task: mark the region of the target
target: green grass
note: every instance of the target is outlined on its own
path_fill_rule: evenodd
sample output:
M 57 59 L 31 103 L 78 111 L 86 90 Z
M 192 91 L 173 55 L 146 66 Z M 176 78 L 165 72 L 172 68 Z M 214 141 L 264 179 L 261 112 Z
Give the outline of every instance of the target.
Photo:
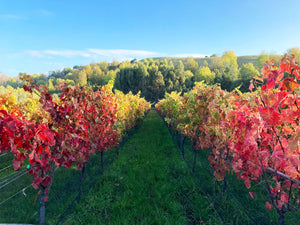
M 77 208 L 75 213 L 69 216 L 65 224 L 154 224 L 198 224 L 202 223 L 211 224 L 219 224 L 220 222 L 207 200 L 201 193 L 200 189 L 181 158 L 168 132 L 161 119 L 155 111 L 151 111 L 138 131 L 124 146 L 124 151 L 119 157 L 104 173 L 99 179 L 95 186 Z

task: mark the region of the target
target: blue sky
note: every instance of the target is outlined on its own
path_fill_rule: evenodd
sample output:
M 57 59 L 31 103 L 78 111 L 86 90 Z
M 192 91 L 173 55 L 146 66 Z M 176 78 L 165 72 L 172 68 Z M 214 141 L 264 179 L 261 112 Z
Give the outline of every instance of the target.
M 233 50 L 238 55 L 250 55 L 259 54 L 263 51 L 280 54 L 284 53 L 288 48 L 300 47 L 300 0 L 195 0 L 155 0 L 151 1 L 121 0 L 84 0 L 0 0 L 0 73 L 9 75 L 17 76 L 19 72 L 39 73 L 76 65 L 84 65 L 93 62 L 131 59 L 160 56 L 196 56 L 217 54 L 221 55 L 227 50 Z

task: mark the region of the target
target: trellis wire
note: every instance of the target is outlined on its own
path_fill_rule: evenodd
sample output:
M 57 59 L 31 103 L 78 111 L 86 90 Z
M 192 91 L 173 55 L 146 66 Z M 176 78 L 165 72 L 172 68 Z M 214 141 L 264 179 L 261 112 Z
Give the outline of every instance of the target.
M 26 172 L 24 172 L 24 173 L 11 180 L 7 183 L 1 186 L 0 185 L 0 189 L 1 189 L 14 181 L 18 179 L 24 175 L 28 173 Z
M 4 153 L 0 155 L 0 158 L 8 154 L 9 153 Z
M 23 188 L 19 191 L 9 197 L 1 202 L 0 201 L 0 206 L 9 200 L 17 195 L 22 192 L 23 193 L 24 193 L 26 189 L 32 186 L 31 184 Z
M 25 170 L 18 171 L 12 172 L 14 173 L 8 174 L 8 175 L 1 178 L 0 177 L 1 182 L 0 180 L 0 186 L 5 183 L 6 183 L 11 180 L 18 176 L 20 174 L 26 170 L 24 169 Z
M 1 172 L 13 166 L 14 165 L 10 165 L 4 168 L 0 169 L 0 173 Z

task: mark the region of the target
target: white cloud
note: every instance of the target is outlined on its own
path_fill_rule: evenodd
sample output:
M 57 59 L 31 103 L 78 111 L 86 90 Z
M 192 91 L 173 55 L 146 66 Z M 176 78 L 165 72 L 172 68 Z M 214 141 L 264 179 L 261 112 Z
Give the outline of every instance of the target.
M 51 67 L 62 68 L 63 67 L 67 67 L 63 64 L 58 62 L 41 62 L 41 63 Z
M 13 14 L 0 14 L 0 19 L 13 20 L 25 20 L 29 18 L 26 17 L 21 15 Z
M 35 50 L 31 50 L 24 52 L 27 54 L 33 57 L 43 58 L 47 58 L 55 56 L 59 56 L 69 58 L 74 57 L 95 58 L 100 57 L 104 57 L 120 59 L 125 59 L 139 57 L 144 57 L 158 55 L 159 53 L 142 50 L 136 50 L 116 49 L 89 49 L 85 50 L 41 50 L 39 51 Z
M 52 12 L 47 10 L 42 9 L 33 11 L 32 12 L 31 14 L 26 13 L 22 15 L 20 14 L 0 14 L 0 19 L 5 20 L 27 20 L 32 18 L 32 16 L 39 16 L 37 15 L 44 16 L 51 16 L 56 15 Z
M 55 50 L 45 50 L 44 53 L 45 55 L 54 56 L 56 56 L 69 57 L 67 58 L 72 57 L 80 56 L 88 58 L 92 56 L 91 54 L 85 51 L 73 50 L 63 50 L 59 51 Z
M 147 56 L 156 55 L 159 53 L 153 52 L 142 50 L 135 50 L 117 49 L 112 49 L 108 50 L 100 49 L 88 49 L 88 51 L 97 55 L 106 56 Z
M 183 54 L 177 54 L 172 56 L 175 57 L 187 57 L 202 58 L 206 58 L 204 57 L 208 55 L 193 53 L 181 53 Z
M 42 58 L 43 57 L 43 53 L 39 51 L 31 50 L 27 51 L 24 53 L 34 57 Z
M 53 50 L 44 50 L 40 51 L 34 50 L 30 50 L 25 52 L 26 53 L 29 55 L 33 57 L 42 58 L 50 58 L 54 56 L 59 56 L 68 58 L 73 57 L 81 56 L 82 57 L 87 57 L 88 59 L 92 55 L 85 51 L 71 50 L 59 50 L 61 51 Z

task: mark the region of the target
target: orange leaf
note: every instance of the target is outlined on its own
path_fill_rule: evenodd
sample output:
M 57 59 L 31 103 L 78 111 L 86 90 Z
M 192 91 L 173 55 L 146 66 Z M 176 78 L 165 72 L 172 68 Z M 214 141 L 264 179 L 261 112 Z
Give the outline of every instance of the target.
M 300 174 L 298 172 L 296 168 L 292 166 L 289 166 L 284 168 L 286 173 L 288 174 L 290 178 L 295 179 L 297 179 Z
M 290 91 L 294 91 L 295 88 L 300 86 L 298 83 L 291 78 L 285 78 L 282 82 L 283 86 L 282 84 L 281 90 L 286 90 L 286 89 Z
M 263 82 L 263 79 L 257 76 L 254 76 L 253 79 L 258 80 L 262 82 Z
M 297 129 L 297 133 L 292 136 L 289 140 L 289 148 L 293 151 L 294 151 L 298 148 L 298 144 L 300 137 L 300 131 L 298 130 Z

